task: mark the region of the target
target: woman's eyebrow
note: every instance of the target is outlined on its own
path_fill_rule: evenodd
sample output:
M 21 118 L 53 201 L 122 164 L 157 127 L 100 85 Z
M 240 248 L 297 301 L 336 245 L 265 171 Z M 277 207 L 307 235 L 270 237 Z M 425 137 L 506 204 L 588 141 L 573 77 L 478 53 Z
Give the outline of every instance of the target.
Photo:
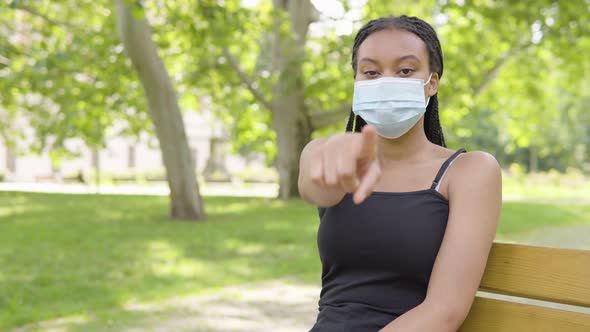
M 417 56 L 413 55 L 406 55 L 401 57 L 395 60 L 398 62 L 400 62 L 406 60 L 414 60 L 420 63 L 421 62 L 420 60 Z
M 359 63 L 364 62 L 369 62 L 374 64 L 379 65 L 379 62 L 378 61 L 371 58 L 365 57 L 364 57 L 359 60 Z
M 396 63 L 399 62 L 406 60 L 413 60 L 419 63 L 421 63 L 420 59 L 416 56 L 411 54 L 409 55 L 405 55 L 400 57 L 396 59 L 395 60 Z M 376 60 L 368 57 L 364 57 L 359 60 L 359 64 L 363 62 L 367 62 L 379 65 L 379 61 Z

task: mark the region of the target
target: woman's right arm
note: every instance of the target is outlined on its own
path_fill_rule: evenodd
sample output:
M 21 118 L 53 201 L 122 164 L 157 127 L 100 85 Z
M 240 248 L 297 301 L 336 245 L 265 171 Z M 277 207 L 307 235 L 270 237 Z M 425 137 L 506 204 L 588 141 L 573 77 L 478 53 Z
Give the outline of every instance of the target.
M 374 128 L 370 126 L 364 126 L 362 133 L 344 133 L 325 138 L 316 139 L 307 144 L 300 157 L 300 170 L 298 182 L 299 193 L 306 202 L 321 207 L 330 207 L 339 203 L 347 192 L 354 193 L 353 199 L 356 204 L 360 204 L 372 191 L 374 186 L 379 179 L 381 172 L 376 157 L 376 133 Z
M 323 163 L 321 151 L 322 146 L 330 138 L 319 138 L 308 143 L 302 152 L 300 159 L 298 186 L 301 197 L 304 201 L 319 207 L 328 207 L 336 205 L 342 198 L 345 194 L 344 190 L 338 187 L 326 188 L 323 178 L 319 176 L 319 172 L 318 168 L 321 168 Z M 316 174 L 312 178 L 312 173 Z

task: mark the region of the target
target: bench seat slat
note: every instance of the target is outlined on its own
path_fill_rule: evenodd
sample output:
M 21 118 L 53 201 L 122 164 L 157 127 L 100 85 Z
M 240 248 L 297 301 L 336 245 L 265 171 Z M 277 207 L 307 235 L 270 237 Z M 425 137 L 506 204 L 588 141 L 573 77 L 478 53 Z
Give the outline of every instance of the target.
M 556 331 L 563 332 L 585 332 L 590 331 L 590 315 L 581 313 L 524 304 L 480 297 L 476 297 L 470 312 L 468 316 L 459 331 L 464 332 L 508 332 L 521 331 L 552 332 Z

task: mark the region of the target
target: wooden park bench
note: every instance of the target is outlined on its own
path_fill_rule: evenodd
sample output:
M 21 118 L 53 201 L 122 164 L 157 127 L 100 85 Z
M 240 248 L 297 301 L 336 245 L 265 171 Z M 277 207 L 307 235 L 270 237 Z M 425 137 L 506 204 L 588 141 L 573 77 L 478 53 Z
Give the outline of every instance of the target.
M 494 243 L 479 290 L 471 310 L 460 331 L 471 332 L 502 332 L 506 331 L 535 332 L 555 331 L 560 332 L 590 332 L 590 251 L 582 250 L 540 247 L 512 244 Z M 546 302 L 530 303 L 538 300 Z

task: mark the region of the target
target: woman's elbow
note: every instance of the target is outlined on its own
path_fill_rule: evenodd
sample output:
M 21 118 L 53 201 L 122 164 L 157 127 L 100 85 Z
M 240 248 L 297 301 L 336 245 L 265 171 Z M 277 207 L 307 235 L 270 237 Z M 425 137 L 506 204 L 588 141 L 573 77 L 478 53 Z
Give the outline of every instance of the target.
M 452 310 L 454 309 L 449 309 L 446 317 L 445 324 L 447 327 L 447 331 L 450 331 L 455 332 L 459 330 L 467 316 L 469 310 L 460 309 Z
M 457 304 L 455 305 L 448 303 L 441 303 L 433 305 L 435 313 L 437 311 L 438 320 L 441 324 L 440 331 L 456 332 L 462 325 L 468 314 L 470 310 L 470 304 L 469 306 Z

